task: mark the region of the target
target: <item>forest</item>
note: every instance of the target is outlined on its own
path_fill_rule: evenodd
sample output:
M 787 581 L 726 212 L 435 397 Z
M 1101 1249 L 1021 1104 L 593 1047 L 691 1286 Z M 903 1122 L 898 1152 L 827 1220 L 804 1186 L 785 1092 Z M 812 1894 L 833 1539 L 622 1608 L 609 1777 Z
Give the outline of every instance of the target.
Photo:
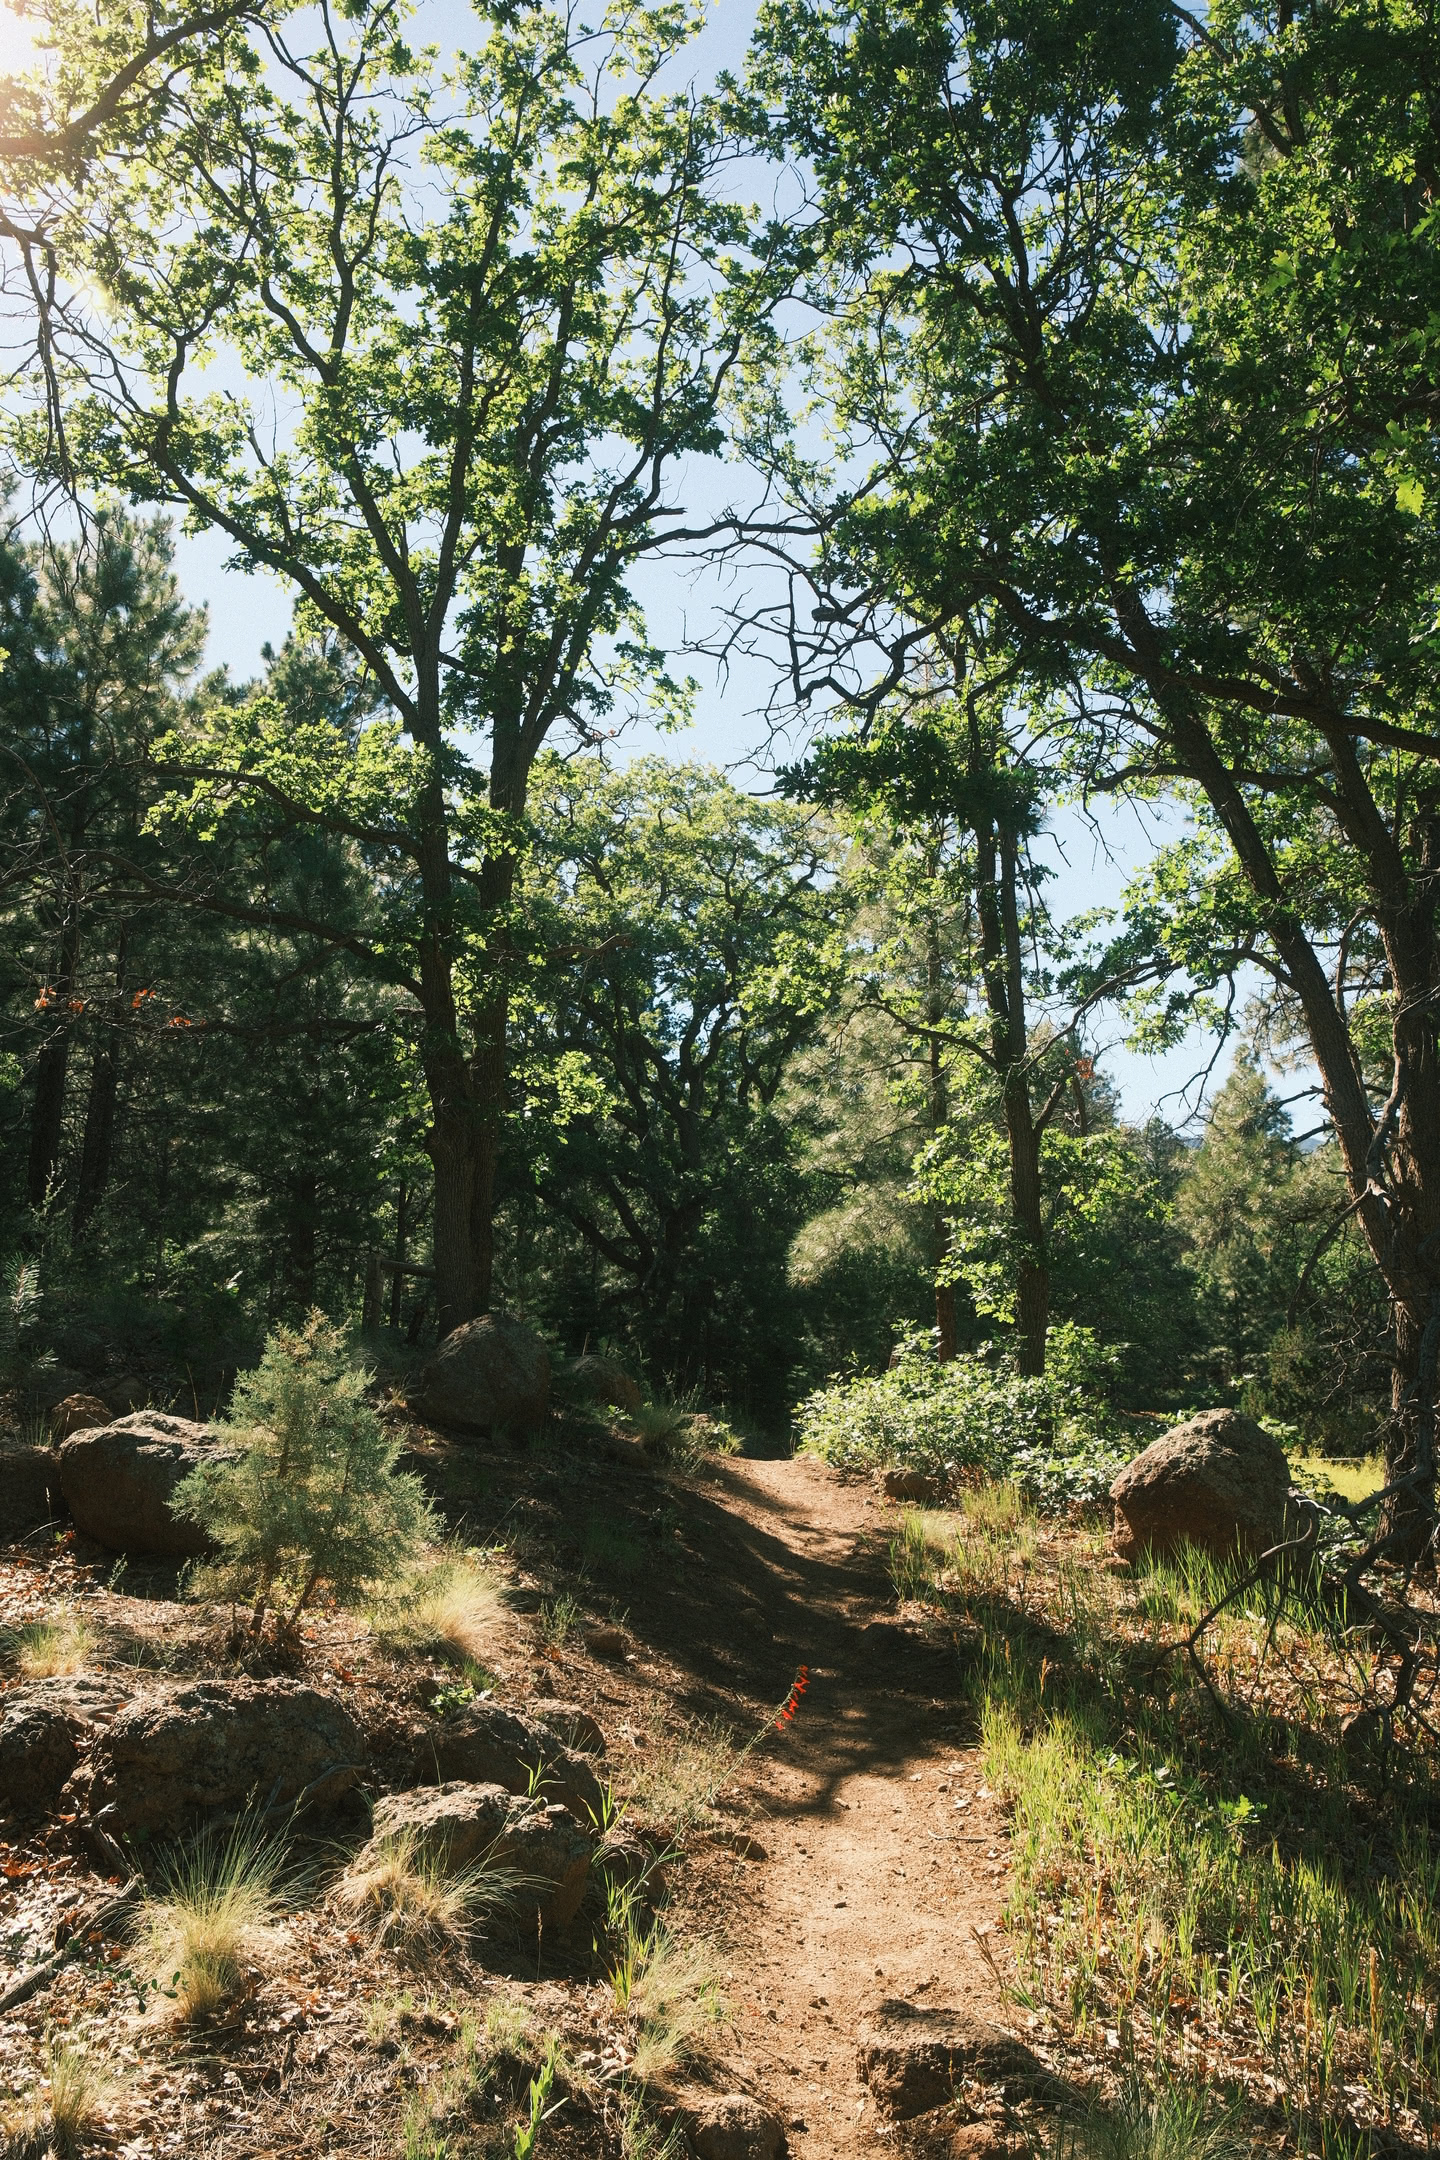
M 715 0 L 163 0 L 18 0 L 0 35 L 0 611 L 0 1536 L 0 2160 L 75 2153 L 742 2160 L 894 2149 L 1020 2160 L 1419 2155 L 1440 2124 L 1436 1479 L 1440 1343 L 1440 28 L 1430 0 Z M 847 2026 L 859 2084 L 806 2083 L 738 2007 L 810 1838 L 904 1783 L 939 1799 L 966 1919 L 891 1960 L 881 1915 L 920 1862 L 866 1880 L 864 1939 L 775 1980 L 781 2030 Z M 124 1898 L 112 1978 L 65 1947 L 71 1881 Z M 255 2095 L 247 2128 L 176 2084 L 192 2057 Z M 280 1998 L 352 2021 L 343 2078 Z M 242 1764 L 223 1791 L 167 1767 L 188 1748 Z M 440 1842 L 427 1792 L 493 1794 Z M 984 2044 L 937 2005 L 990 1991 Z M 213 1955 L 185 1932 L 220 1899 L 231 1933 Z

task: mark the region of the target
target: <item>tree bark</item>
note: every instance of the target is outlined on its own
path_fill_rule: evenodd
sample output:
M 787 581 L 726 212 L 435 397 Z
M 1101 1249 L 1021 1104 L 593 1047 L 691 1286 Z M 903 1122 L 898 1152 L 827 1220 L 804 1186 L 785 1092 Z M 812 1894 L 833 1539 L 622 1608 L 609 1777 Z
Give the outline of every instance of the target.
M 53 984 L 47 985 L 47 1014 L 53 1015 L 52 1028 L 36 1059 L 27 1169 L 27 1201 L 32 1210 L 45 1207 L 58 1174 L 63 1130 L 65 1094 L 73 1027 L 70 1005 L 74 994 L 79 951 L 79 920 L 74 905 L 67 905 Z
M 1050 1284 L 1040 1174 L 1041 1133 L 1031 1104 L 1027 1069 L 1028 1035 L 1017 889 L 1018 857 L 1016 833 L 999 824 L 977 834 L 977 910 L 981 931 L 982 971 L 990 1020 L 991 1054 L 1000 1076 L 1009 1156 L 1012 1223 L 1017 1245 L 1015 1291 L 1020 1370 L 1036 1377 L 1044 1373 L 1050 1299 Z
M 114 995 L 108 1020 L 102 1019 L 92 1059 L 79 1173 L 72 1228 L 77 1239 L 83 1238 L 98 1211 L 108 1185 L 112 1161 L 122 1033 L 129 1015 L 126 988 L 127 940 L 122 927 L 117 948 Z

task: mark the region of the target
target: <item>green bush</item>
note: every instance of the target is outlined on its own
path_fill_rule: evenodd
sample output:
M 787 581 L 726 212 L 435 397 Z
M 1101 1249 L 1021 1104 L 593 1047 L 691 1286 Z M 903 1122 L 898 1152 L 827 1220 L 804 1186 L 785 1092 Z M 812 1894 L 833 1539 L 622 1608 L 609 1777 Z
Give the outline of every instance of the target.
M 351 1361 L 342 1331 L 314 1311 L 300 1331 L 278 1328 L 268 1340 L 258 1367 L 238 1380 L 222 1430 L 242 1451 L 229 1460 L 204 1463 L 182 1481 L 173 1501 L 176 1512 L 204 1527 L 221 1549 L 219 1564 L 198 1571 L 192 1582 L 197 1594 L 229 1593 L 253 1601 L 252 1625 L 258 1630 L 282 1589 L 289 1608 L 284 1623 L 290 1627 L 322 1585 L 340 1602 L 354 1602 L 413 1562 L 422 1544 L 438 1535 L 438 1525 L 417 1479 L 394 1470 L 401 1444 L 388 1436 L 366 1394 L 371 1375 Z
M 965 1354 L 938 1364 L 924 1336 L 903 1342 L 897 1363 L 880 1375 L 833 1381 L 804 1400 L 796 1411 L 800 1448 L 856 1475 L 892 1466 L 940 1474 L 951 1468 L 1011 1478 L 1044 1506 L 1100 1498 L 1131 1452 L 1116 1435 L 1104 1391 L 1110 1362 L 1089 1331 L 1069 1326 L 1052 1329 L 1047 1373 L 1039 1378 L 1021 1375 L 1007 1356 L 993 1364 L 982 1354 Z

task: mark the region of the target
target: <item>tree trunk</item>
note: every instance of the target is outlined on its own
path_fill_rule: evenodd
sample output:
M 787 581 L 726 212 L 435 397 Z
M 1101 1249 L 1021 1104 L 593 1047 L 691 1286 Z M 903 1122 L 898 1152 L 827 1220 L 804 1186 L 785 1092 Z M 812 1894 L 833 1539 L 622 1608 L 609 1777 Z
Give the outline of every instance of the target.
M 71 1009 L 79 954 L 79 920 L 74 906 L 69 907 L 64 921 L 54 982 L 46 986 L 45 1013 L 51 1017 L 52 1030 L 37 1056 L 32 1104 L 26 1197 L 31 1208 L 45 1207 L 58 1173 L 63 1128 L 65 1092 L 73 1026 Z
M 1026 1375 L 1039 1376 L 1044 1372 L 1050 1298 L 1050 1282 L 1044 1225 L 1040 1165 L 1041 1134 L 1032 1110 L 1026 1066 L 1028 1039 L 1018 898 L 1018 854 L 1015 834 L 1001 825 L 977 834 L 978 902 L 984 979 L 990 1023 L 992 1059 L 1001 1075 L 1009 1158 L 1012 1222 L 1017 1244 L 1015 1291 L 1020 1368 Z
M 118 942 L 115 976 L 116 984 L 109 1020 L 102 1019 L 92 1061 L 73 1225 L 75 1238 L 83 1238 L 98 1211 L 108 1184 L 112 1161 L 122 1031 L 130 1014 L 125 985 L 126 939 L 123 927 Z
M 937 1137 L 948 1123 L 948 1093 L 939 1028 L 945 1016 L 946 1000 L 938 924 L 933 913 L 927 917 L 926 934 L 928 1057 L 928 1111 L 932 1138 Z M 933 1224 L 934 1262 L 936 1276 L 935 1301 L 936 1352 L 939 1363 L 951 1362 L 956 1357 L 958 1338 L 954 1284 L 939 1280 L 950 1250 L 950 1226 L 943 1214 L 937 1212 Z
M 507 1101 L 511 955 L 508 913 L 513 899 L 517 867 L 515 855 L 507 852 L 488 857 L 482 868 L 480 895 L 486 939 L 489 981 L 475 1019 L 470 1075 L 476 1117 L 476 1155 L 470 1230 L 477 1310 L 489 1311 L 494 1297 L 496 1193 Z M 529 764 L 521 745 L 518 711 L 507 719 L 497 716 L 492 723 L 492 752 L 489 793 L 491 807 L 509 817 L 523 816 L 528 790 Z
M 304 1317 L 313 1309 L 316 1299 L 316 1263 L 319 1179 L 313 1169 L 292 1173 L 287 1181 L 285 1258 L 283 1294 L 286 1310 L 293 1316 Z
M 389 1298 L 388 1323 L 391 1329 L 398 1332 L 401 1324 L 404 1275 L 402 1271 L 407 1258 L 409 1225 L 407 1212 L 408 1194 L 406 1184 L 402 1179 L 398 1187 L 393 1258 L 397 1264 L 391 1275 Z

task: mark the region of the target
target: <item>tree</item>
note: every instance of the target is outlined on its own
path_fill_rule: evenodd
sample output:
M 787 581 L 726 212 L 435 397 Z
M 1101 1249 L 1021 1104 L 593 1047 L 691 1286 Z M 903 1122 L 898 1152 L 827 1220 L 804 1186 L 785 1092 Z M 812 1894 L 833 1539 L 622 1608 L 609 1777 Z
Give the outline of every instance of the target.
M 816 1036 L 840 965 L 839 935 L 849 904 L 829 873 L 829 830 L 812 812 L 746 797 L 714 769 L 645 758 L 612 772 L 599 760 L 548 758 L 540 765 L 521 903 L 539 961 L 520 1034 L 534 1114 L 513 1125 L 512 1157 L 548 1213 L 571 1225 L 597 1270 L 587 1300 L 570 1300 L 595 1329 L 632 1339 L 654 1371 L 681 1386 L 704 1384 L 782 1413 L 781 1385 L 787 1368 L 785 1259 L 809 1198 L 792 1139 L 774 1108 L 793 1057 Z
M 203 650 L 205 618 L 178 595 L 166 529 L 105 511 L 81 541 L 16 561 L 26 588 L 23 659 L 0 683 L 7 721 L 4 749 L 9 894 L 22 900 L 24 929 L 12 955 L 29 981 L 33 1004 L 26 1046 L 34 1072 L 25 1196 L 31 1209 L 46 1206 L 58 1178 L 73 1045 L 88 1038 L 92 1051 L 82 1147 L 73 1182 L 73 1228 L 83 1235 L 103 1196 L 112 1160 L 119 1045 L 135 1014 L 134 946 L 138 929 L 135 897 L 112 867 L 114 849 L 137 850 L 148 802 L 145 767 L 151 745 L 173 725 Z
M 434 54 L 409 51 L 394 0 L 322 9 L 307 45 L 237 27 L 193 73 L 145 155 L 98 153 L 54 243 L 71 288 L 47 317 L 70 454 L 90 476 L 229 535 L 244 566 L 278 572 L 352 653 L 389 709 L 384 757 L 363 730 L 295 757 L 265 706 L 216 707 L 173 769 L 201 794 L 200 816 L 253 795 L 366 849 L 399 905 L 367 958 L 421 1009 L 420 1054 L 429 1096 L 436 1287 L 442 1331 L 490 1299 L 494 1167 L 503 1112 L 515 843 L 534 757 L 557 724 L 589 734 L 636 688 L 662 704 L 683 697 L 640 632 L 626 581 L 636 561 L 677 529 L 667 490 L 677 460 L 719 448 L 718 402 L 733 371 L 757 361 L 783 276 L 761 257 L 741 265 L 750 225 L 715 189 L 734 145 L 721 102 L 659 91 L 653 79 L 692 27 L 680 7 L 625 8 L 594 38 L 562 12 L 484 0 L 478 41 L 441 85 Z M 355 948 L 352 930 L 293 913 L 253 917 Z M 43 471 L 59 454 L 38 420 L 22 447 Z M 489 736 L 488 776 L 473 764 L 473 732 Z
M 856 734 L 828 736 L 786 783 L 831 805 L 847 804 L 870 848 L 867 881 L 884 918 L 882 930 L 857 956 L 861 995 L 915 1042 L 924 1060 L 930 1168 L 951 1156 L 951 1088 L 970 1085 L 966 1066 L 978 1061 L 994 1078 L 1003 1115 L 1008 1173 L 1007 1293 L 1000 1305 L 1018 1330 L 1022 1373 L 1043 1374 L 1051 1298 L 1051 1266 L 1041 1160 L 1047 1129 L 1072 1093 L 1085 1121 L 1089 1064 L 1080 1043 L 1087 1016 L 1134 978 L 1133 962 L 1118 976 L 1076 960 L 1073 939 L 1051 920 L 1040 889 L 1048 872 L 1030 855 L 1056 775 L 1046 773 L 1017 715 L 1006 706 L 1004 674 L 996 684 L 977 676 L 954 700 L 939 701 L 927 683 L 918 715 L 886 709 Z M 964 1273 L 952 1260 L 943 1181 L 928 1173 L 920 1187 L 936 1205 L 937 1334 L 942 1361 L 956 1354 L 954 1284 Z
M 281 1585 L 290 1604 L 282 1624 L 291 1630 L 322 1584 L 340 1602 L 353 1602 L 372 1586 L 395 1575 L 439 1529 L 419 1479 L 394 1468 L 402 1449 L 366 1398 L 370 1376 L 349 1361 L 343 1333 L 316 1311 L 298 1331 L 279 1329 L 270 1337 L 258 1367 L 238 1380 L 224 1427 L 241 1451 L 227 1459 L 203 1463 L 182 1480 L 173 1497 L 175 1511 L 206 1530 L 219 1546 L 221 1558 L 203 1580 L 212 1595 L 218 1587 L 252 1600 L 252 1632 L 258 1633 Z
M 1034 693 L 1065 700 L 1081 724 L 1097 785 L 1188 785 L 1234 864 L 1209 970 L 1259 964 L 1303 1017 L 1355 1213 L 1391 1297 L 1395 1378 L 1386 1446 L 1393 1496 L 1385 1532 L 1395 1551 L 1423 1549 L 1433 1524 L 1435 1355 L 1440 1313 L 1440 1057 L 1434 1024 L 1437 765 L 1432 656 L 1440 535 L 1435 513 L 1433 324 L 1440 287 L 1431 205 L 1440 103 L 1433 29 L 1424 10 L 1318 5 L 1265 11 L 1047 4 L 983 8 L 901 0 L 834 6 L 780 0 L 764 14 L 759 78 L 791 143 L 816 165 L 822 189 L 817 236 L 844 350 L 827 374 L 845 442 L 879 444 L 857 487 L 811 507 L 819 537 L 819 618 L 796 672 L 828 679 L 869 640 L 883 680 L 895 680 L 917 639 L 1005 627 Z M 777 460 L 793 486 L 809 476 L 789 452 Z

